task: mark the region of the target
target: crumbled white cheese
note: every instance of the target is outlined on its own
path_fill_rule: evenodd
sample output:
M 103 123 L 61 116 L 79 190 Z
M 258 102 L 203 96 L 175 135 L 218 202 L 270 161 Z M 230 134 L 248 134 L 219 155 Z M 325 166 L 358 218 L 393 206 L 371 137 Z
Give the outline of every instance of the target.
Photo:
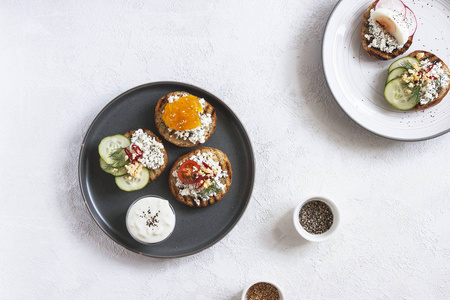
M 433 66 L 433 67 L 427 74 L 428 77 L 434 77 L 438 80 L 428 80 L 424 82 L 420 91 L 420 105 L 424 105 L 434 100 L 438 97 L 439 93 L 443 88 L 445 89 L 449 84 L 449 76 L 442 67 L 442 63 L 441 62 L 434 64 L 427 59 L 420 62 L 421 70 L 427 70 Z
M 157 169 L 163 165 L 165 160 L 164 151 L 163 152 L 164 147 L 162 143 L 158 142 L 155 138 L 150 136 L 141 129 L 137 129 L 133 134 L 131 138 L 131 143 L 139 147 L 143 151 L 143 156 L 137 160 L 144 166 L 149 169 Z
M 227 172 L 220 167 L 219 161 L 214 160 L 213 153 L 208 151 L 209 152 L 203 152 L 189 157 L 189 160 L 192 160 L 196 162 L 202 167 L 203 162 L 212 168 L 212 172 L 217 175 L 213 178 L 220 190 L 224 191 L 226 186 L 223 182 L 224 178 L 228 177 Z M 185 184 L 179 179 L 178 174 L 178 167 L 172 174 L 176 179 L 176 184 L 175 184 L 178 189 L 181 196 L 190 196 L 193 198 L 197 205 L 200 205 L 200 201 L 207 201 L 211 196 L 215 196 L 217 192 L 212 192 L 207 195 L 203 198 L 200 197 L 200 192 L 210 184 L 205 183 L 205 184 L 202 188 L 198 189 L 195 188 L 196 184 Z
M 372 18 L 372 13 L 374 12 L 374 8 L 370 12 L 370 17 L 368 21 L 369 25 L 368 24 L 369 30 L 369 34 L 366 34 L 365 37 L 367 40 L 371 41 L 368 47 L 371 48 L 371 47 L 376 48 L 386 53 L 392 53 L 395 49 L 399 49 L 403 48 L 404 44 L 399 44 L 397 40 L 381 25 Z
M 173 133 L 178 138 L 185 140 L 189 140 L 191 143 L 196 144 L 197 142 L 201 143 L 205 143 L 209 127 L 212 122 L 212 118 L 210 113 L 204 113 L 204 109 L 206 105 L 206 102 L 202 97 L 199 101 L 203 109 L 200 113 L 201 125 L 193 129 L 180 131 L 178 130 L 174 130 L 168 127 L 169 132 Z M 177 95 L 168 97 L 168 102 L 171 103 L 178 100 L 178 99 L 183 96 L 187 96 L 187 94 L 180 96 Z
M 171 103 L 179 99 L 181 97 L 185 97 L 189 95 L 186 93 L 184 93 L 180 95 L 172 95 L 168 97 L 168 102 Z
M 194 144 L 198 142 L 201 143 L 205 143 L 206 139 L 206 135 L 208 131 L 209 127 L 212 122 L 212 118 L 210 113 L 205 114 L 201 113 L 200 115 L 201 121 L 201 125 L 196 128 L 189 130 L 180 131 L 176 130 L 173 130 L 173 134 L 175 134 L 177 138 L 180 138 L 184 140 L 188 140 L 192 143 Z

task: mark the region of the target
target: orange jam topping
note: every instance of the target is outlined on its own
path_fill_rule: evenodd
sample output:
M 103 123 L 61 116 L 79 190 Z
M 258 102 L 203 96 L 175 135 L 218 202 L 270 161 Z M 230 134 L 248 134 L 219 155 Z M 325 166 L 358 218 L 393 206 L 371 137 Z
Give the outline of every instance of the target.
M 163 122 L 170 128 L 176 130 L 188 130 L 196 128 L 201 125 L 201 119 L 199 114 L 202 110 L 202 107 L 200 103 L 198 98 L 192 95 L 181 97 L 177 100 L 171 103 L 168 103 L 165 107 L 162 117 Z

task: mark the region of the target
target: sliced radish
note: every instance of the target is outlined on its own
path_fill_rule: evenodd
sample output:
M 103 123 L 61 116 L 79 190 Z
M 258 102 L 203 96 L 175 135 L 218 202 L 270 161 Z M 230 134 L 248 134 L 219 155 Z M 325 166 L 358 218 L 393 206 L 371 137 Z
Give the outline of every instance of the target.
M 384 9 L 399 12 L 404 14 L 405 16 L 406 14 L 406 7 L 401 0 L 378 0 L 375 6 L 375 11 L 378 9 Z
M 413 36 L 415 33 L 417 29 L 417 20 L 414 13 L 412 11 L 409 7 L 405 6 L 406 10 L 405 18 L 405 22 L 410 34 L 409 36 Z

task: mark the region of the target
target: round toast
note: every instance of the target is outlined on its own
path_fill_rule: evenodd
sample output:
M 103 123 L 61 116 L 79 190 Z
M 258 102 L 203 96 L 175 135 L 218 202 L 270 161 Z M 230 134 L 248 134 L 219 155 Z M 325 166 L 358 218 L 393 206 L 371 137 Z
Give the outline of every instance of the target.
M 162 119 L 162 115 L 165 107 L 168 103 L 168 98 L 171 96 L 182 96 L 189 95 L 189 93 L 181 91 L 177 91 L 168 94 L 161 98 L 158 102 L 155 109 L 155 122 L 157 129 L 163 138 L 169 142 L 177 146 L 182 147 L 193 147 L 201 144 L 200 141 L 193 143 L 189 139 L 185 139 L 178 137 L 170 131 L 168 125 L 167 127 Z M 212 123 L 208 127 L 206 131 L 205 138 L 205 143 L 216 129 L 217 119 L 216 112 L 213 106 L 211 105 L 205 100 L 205 106 L 202 113 L 207 113 L 211 114 Z
M 217 149 L 208 147 L 202 147 L 194 150 L 184 155 L 177 160 L 173 165 L 170 171 L 169 178 L 169 186 L 172 193 L 176 199 L 182 203 L 192 207 L 205 207 L 210 206 L 216 203 L 223 198 L 228 191 L 231 185 L 232 181 L 232 171 L 230 162 L 227 156 L 221 151 Z M 177 176 L 174 176 L 174 171 L 177 171 L 181 164 L 187 160 L 189 160 L 191 156 L 199 153 L 203 153 L 206 152 L 213 152 L 213 159 L 219 162 L 219 164 L 222 170 L 227 172 L 228 176 L 220 179 L 225 186 L 225 190 L 221 192 L 214 196 L 210 196 L 206 201 L 200 200 L 200 204 L 197 204 L 193 197 L 189 196 L 184 196 L 180 195 L 179 190 L 176 186 Z
M 442 64 L 442 68 L 450 77 L 450 71 L 447 65 L 439 58 L 435 55 L 427 51 L 417 50 L 408 55 L 411 57 L 414 57 L 420 61 L 422 61 L 428 59 L 430 62 L 435 63 L 440 63 Z M 445 96 L 446 96 L 450 89 L 450 84 L 444 89 L 440 89 L 442 90 L 438 93 L 438 97 L 432 101 L 424 105 L 420 105 L 420 103 L 413 108 L 413 110 L 424 110 L 434 106 L 440 103 Z M 418 53 L 422 53 L 425 55 L 417 57 Z
M 150 174 L 149 182 L 151 182 L 161 175 L 161 174 L 164 170 L 167 164 L 168 159 L 167 154 L 165 148 L 163 148 L 164 158 L 164 164 L 158 168 L 156 169 L 148 169 Z M 161 140 L 150 130 L 146 129 L 143 129 L 144 132 L 150 136 L 155 138 L 156 140 L 162 144 Z M 127 132 L 123 135 L 130 139 L 136 130 L 132 130 Z
M 403 48 L 399 49 L 395 49 L 392 53 L 383 52 L 379 49 L 371 47 L 369 49 L 369 44 L 373 41 L 366 39 L 365 35 L 369 34 L 369 23 L 370 13 L 371 9 L 375 8 L 377 1 L 374 1 L 368 8 L 365 12 L 363 16 L 362 26 L 360 34 L 361 38 L 362 44 L 368 55 L 376 59 L 383 60 L 389 60 L 394 58 L 400 55 L 405 53 L 410 47 L 413 41 L 414 35 L 409 37 Z

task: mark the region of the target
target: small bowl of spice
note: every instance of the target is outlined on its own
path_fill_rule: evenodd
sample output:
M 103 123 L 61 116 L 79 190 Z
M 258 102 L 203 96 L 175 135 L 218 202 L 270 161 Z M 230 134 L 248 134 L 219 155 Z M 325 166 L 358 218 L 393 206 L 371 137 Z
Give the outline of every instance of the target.
M 249 286 L 244 290 L 242 296 L 241 300 L 284 300 L 284 296 L 279 286 L 271 282 L 267 281 L 260 281 Z
M 317 242 L 323 241 L 331 237 L 337 229 L 340 221 L 340 216 L 339 211 L 335 203 L 328 198 L 319 196 L 309 198 L 298 205 L 294 210 L 293 219 L 294 225 L 298 233 L 304 238 L 310 241 Z

